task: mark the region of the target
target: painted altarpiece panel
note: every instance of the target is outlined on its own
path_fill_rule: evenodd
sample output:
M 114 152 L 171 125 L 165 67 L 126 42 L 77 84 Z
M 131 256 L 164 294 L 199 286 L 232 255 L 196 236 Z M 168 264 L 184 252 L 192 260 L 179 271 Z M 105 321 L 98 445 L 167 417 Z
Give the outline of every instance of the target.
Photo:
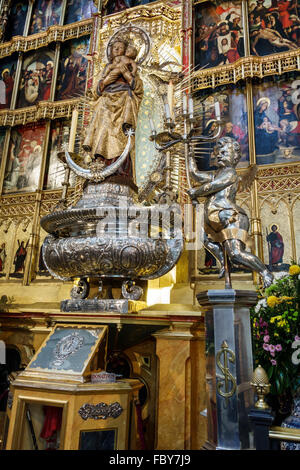
M 42 32 L 47 30 L 50 26 L 59 24 L 61 16 L 62 10 L 63 0 L 36 0 L 33 9 L 32 17 L 29 29 L 29 34 L 33 34 Z
M 64 148 L 68 147 L 69 137 L 71 124 L 70 120 L 66 119 L 64 120 L 58 120 L 52 121 L 51 125 L 49 145 L 47 159 L 44 183 L 44 189 L 51 190 L 61 188 L 64 181 L 65 171 L 64 165 L 58 157 L 58 153 L 63 151 Z M 72 171 L 71 173 L 69 182 L 72 187 L 75 183 L 75 175 Z
M 93 0 L 68 0 L 67 3 L 66 12 L 65 17 L 64 24 L 68 24 L 90 18 L 92 17 L 92 14 L 97 12 L 97 9 Z
M 195 6 L 194 11 L 194 29 L 195 33 L 194 42 L 194 66 L 198 69 L 220 66 L 232 63 L 244 56 L 244 36 L 242 16 L 242 2 L 224 2 L 220 3 L 206 2 Z
M 279 201 L 275 206 L 270 204 L 266 201 L 261 208 L 260 215 L 262 223 L 262 236 L 263 244 L 264 264 L 273 272 L 288 271 L 289 266 L 293 257 L 291 233 L 291 222 L 287 205 L 284 201 Z
M 13 55 L 4 59 L 0 60 L 0 109 L 6 109 L 10 107 L 13 90 L 14 86 L 16 69 L 17 67 L 17 55 Z
M 21 78 L 19 86 L 19 92 L 17 102 L 17 107 L 25 107 L 34 105 L 41 101 L 45 101 L 49 100 L 50 96 L 53 75 L 54 57 L 54 50 L 48 49 L 40 49 L 35 52 L 29 54 L 24 58 L 22 66 Z
M 261 56 L 283 52 L 287 52 L 295 50 L 300 46 L 300 35 L 299 0 L 258 0 L 252 1 L 250 0 L 248 8 L 249 31 L 251 54 Z
M 219 102 L 220 107 L 221 119 L 224 123 L 221 137 L 226 136 L 234 138 L 241 144 L 242 157 L 238 165 L 238 168 L 249 166 L 248 129 L 247 116 L 246 97 L 244 87 L 231 86 L 233 87 L 219 87 L 219 91 L 208 94 L 208 92 L 203 92 L 198 94 L 196 106 L 202 111 L 201 121 L 195 124 L 195 127 L 198 126 L 203 129 L 203 135 L 209 136 L 214 134 L 216 125 L 215 122 L 216 117 L 215 112 L 215 103 Z M 203 143 L 195 145 L 195 153 L 197 160 L 197 165 L 200 170 L 212 170 L 216 169 L 212 156 L 212 151 L 216 142 L 210 143 Z
M 38 187 L 40 175 L 40 170 L 45 139 L 45 124 L 27 124 L 29 125 L 17 127 L 13 129 L 11 135 L 4 180 L 3 191 L 5 193 L 28 192 L 35 191 Z
M 10 268 L 9 278 L 23 278 L 25 270 L 26 256 L 27 258 L 30 237 L 32 225 L 29 219 L 24 219 L 17 227 L 13 246 L 14 246 L 12 261 Z
M 300 106 L 300 95 L 299 91 L 300 83 L 300 78 L 299 74 L 294 73 L 286 77 L 277 77 L 274 79 L 267 79 L 253 85 L 254 117 L 256 156 L 257 164 L 265 165 L 270 164 L 284 164 L 299 161 L 300 155 L 300 124 L 299 120 Z
M 61 100 L 79 97 L 85 93 L 88 62 L 86 55 L 89 51 L 90 38 L 86 36 L 81 38 L 70 41 L 63 44 L 61 52 L 56 90 L 56 100 Z
M 4 36 L 4 41 L 9 41 L 14 36 L 22 36 L 24 33 L 24 29 L 27 15 L 28 7 L 28 1 L 22 0 L 14 0 L 12 3 Z

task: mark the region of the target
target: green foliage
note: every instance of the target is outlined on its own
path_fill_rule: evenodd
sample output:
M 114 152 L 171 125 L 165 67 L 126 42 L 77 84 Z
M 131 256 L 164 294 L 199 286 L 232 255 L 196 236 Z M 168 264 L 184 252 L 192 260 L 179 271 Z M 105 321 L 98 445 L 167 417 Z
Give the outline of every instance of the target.
M 300 318 L 299 312 L 300 298 L 300 281 L 298 278 L 300 271 L 300 267 L 294 264 L 290 269 L 290 274 L 278 279 L 269 287 L 264 290 L 260 291 L 260 298 L 256 306 L 251 309 L 251 315 L 252 337 L 254 361 L 256 367 L 260 364 L 266 371 L 270 380 L 271 388 L 270 393 L 274 395 L 280 395 L 289 389 L 294 393 L 300 384 L 300 365 L 293 364 L 292 359 L 293 350 L 292 345 L 296 340 L 300 340 L 299 334 L 300 330 L 299 326 Z

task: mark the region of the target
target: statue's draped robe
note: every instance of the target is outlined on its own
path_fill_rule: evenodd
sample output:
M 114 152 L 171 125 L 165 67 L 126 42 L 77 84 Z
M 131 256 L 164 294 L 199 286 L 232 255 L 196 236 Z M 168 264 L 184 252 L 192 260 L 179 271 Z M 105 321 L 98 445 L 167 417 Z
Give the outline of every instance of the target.
M 92 91 L 94 98 L 98 98 L 94 108 L 94 114 L 91 122 L 87 130 L 84 145 L 90 146 L 92 155 L 100 155 L 107 160 L 113 160 L 121 155 L 127 143 L 127 137 L 124 132 L 124 129 L 130 127 L 136 129 L 137 120 L 139 107 L 143 96 L 143 82 L 137 75 L 130 86 L 121 78 L 114 83 L 107 86 L 101 92 L 101 84 L 102 72 L 101 76 L 97 77 Z M 132 177 L 135 184 L 135 171 L 134 144 L 130 154 L 132 173 Z

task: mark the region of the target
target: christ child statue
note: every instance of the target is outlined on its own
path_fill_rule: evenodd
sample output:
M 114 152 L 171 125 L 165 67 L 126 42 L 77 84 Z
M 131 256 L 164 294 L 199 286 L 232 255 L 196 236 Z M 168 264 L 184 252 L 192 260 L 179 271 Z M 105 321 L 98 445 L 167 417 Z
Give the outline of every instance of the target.
M 127 83 L 131 84 L 137 72 L 137 65 L 135 61 L 138 52 L 136 48 L 132 45 L 128 45 L 125 50 L 125 44 L 121 42 L 118 43 L 124 50 L 123 55 L 118 55 L 114 57 L 113 62 L 106 67 L 103 75 L 102 82 L 103 87 L 111 83 L 111 79 L 117 75 L 123 76 Z

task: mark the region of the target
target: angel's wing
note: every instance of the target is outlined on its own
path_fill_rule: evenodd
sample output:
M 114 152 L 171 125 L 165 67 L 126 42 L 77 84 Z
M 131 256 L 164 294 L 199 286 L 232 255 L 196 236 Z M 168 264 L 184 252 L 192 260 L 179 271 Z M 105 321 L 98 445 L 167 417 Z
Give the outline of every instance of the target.
M 255 178 L 258 170 L 258 166 L 255 164 L 253 165 L 252 165 L 244 172 L 239 176 L 239 185 L 238 190 L 242 192 L 247 190 L 248 189 L 249 189 Z

